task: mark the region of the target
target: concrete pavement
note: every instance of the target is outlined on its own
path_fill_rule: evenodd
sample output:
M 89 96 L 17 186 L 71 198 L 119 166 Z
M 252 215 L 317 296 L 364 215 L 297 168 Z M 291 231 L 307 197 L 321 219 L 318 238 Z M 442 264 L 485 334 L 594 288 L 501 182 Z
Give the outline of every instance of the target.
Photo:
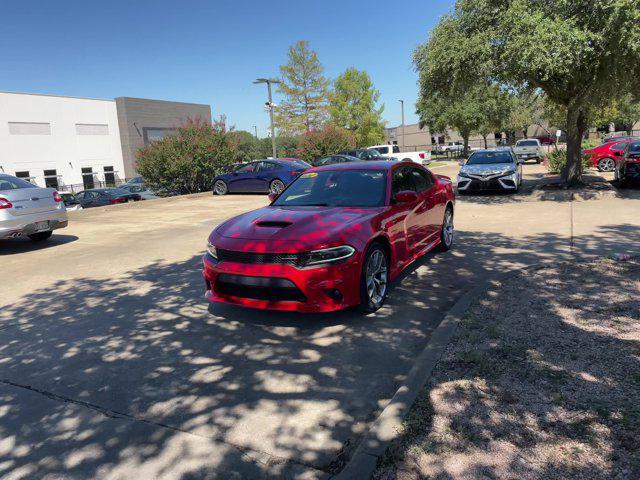
M 392 289 L 387 306 L 375 315 L 362 317 L 353 312 L 314 316 L 271 313 L 208 305 L 203 299 L 200 260 L 209 230 L 231 215 L 266 204 L 265 196 L 202 196 L 81 212 L 71 215 L 70 227 L 41 247 L 24 241 L 0 242 L 4 281 L 0 293 L 0 478 L 33 478 L 65 474 L 69 478 L 257 478 L 268 477 L 325 478 L 338 471 L 372 420 L 393 395 L 444 314 L 460 295 L 494 272 L 540 262 L 571 258 L 576 253 L 595 255 L 638 250 L 640 197 L 582 202 L 536 202 L 527 193 L 544 168 L 526 164 L 527 186 L 522 194 L 461 197 L 456 210 L 456 248 L 447 254 L 431 254 L 412 267 Z M 456 165 L 437 168 L 435 172 L 455 176 Z

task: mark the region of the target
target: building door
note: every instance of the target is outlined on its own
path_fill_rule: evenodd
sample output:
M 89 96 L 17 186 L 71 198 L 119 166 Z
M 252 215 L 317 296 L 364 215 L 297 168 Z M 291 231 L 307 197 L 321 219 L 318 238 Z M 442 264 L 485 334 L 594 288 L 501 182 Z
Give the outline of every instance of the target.
M 115 176 L 114 167 L 112 166 L 105 166 L 104 169 L 104 173 L 105 183 L 107 187 L 115 187 L 116 182 L 115 181 Z
M 95 188 L 94 174 L 92 170 L 92 167 L 82 167 L 81 169 L 83 181 L 84 189 L 87 190 Z

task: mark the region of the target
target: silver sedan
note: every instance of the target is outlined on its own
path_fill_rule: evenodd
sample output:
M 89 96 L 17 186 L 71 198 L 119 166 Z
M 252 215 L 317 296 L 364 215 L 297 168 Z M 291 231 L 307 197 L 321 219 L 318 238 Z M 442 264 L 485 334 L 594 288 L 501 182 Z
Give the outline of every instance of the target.
M 66 227 L 68 223 L 67 213 L 62 197 L 52 188 L 41 188 L 19 178 L 4 174 L 0 174 L 0 239 L 15 238 L 26 236 L 35 241 L 42 241 L 48 239 L 52 234 L 53 230 Z

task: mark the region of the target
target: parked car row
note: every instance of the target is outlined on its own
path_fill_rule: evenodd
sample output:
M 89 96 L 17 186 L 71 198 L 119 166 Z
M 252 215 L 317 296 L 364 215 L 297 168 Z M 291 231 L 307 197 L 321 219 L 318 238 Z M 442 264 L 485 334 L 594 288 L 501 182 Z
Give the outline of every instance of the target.
M 624 136 L 626 137 L 611 137 L 599 146 L 592 148 L 583 150 L 583 155 L 588 156 L 589 160 L 593 167 L 603 172 L 613 172 L 616 168 L 616 160 L 622 157 L 625 151 L 625 147 L 630 143 L 640 139 L 636 137 Z

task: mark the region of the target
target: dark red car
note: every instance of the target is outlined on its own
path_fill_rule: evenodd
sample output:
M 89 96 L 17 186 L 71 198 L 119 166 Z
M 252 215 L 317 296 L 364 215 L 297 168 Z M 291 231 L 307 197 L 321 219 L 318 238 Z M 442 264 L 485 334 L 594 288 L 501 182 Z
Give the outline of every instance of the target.
M 364 312 L 372 312 L 382 307 L 387 294 L 388 282 L 394 279 L 413 261 L 435 247 L 448 251 L 453 241 L 453 219 L 455 199 L 450 178 L 435 175 L 420 165 L 385 161 L 338 164 L 310 169 L 295 180 L 278 196 L 270 195 L 272 202 L 269 206 L 237 216 L 219 225 L 209 236 L 207 252 L 203 258 L 206 295 L 209 300 L 266 309 L 306 312 L 327 312 L 359 305 Z
M 600 171 L 610 172 L 615 170 L 616 166 L 616 160 L 621 157 L 627 144 L 632 140 L 630 139 L 624 139 L 611 142 L 605 143 L 593 148 L 583 150 L 583 154 L 590 156 L 589 160 L 592 164 L 594 168 L 596 168 Z

